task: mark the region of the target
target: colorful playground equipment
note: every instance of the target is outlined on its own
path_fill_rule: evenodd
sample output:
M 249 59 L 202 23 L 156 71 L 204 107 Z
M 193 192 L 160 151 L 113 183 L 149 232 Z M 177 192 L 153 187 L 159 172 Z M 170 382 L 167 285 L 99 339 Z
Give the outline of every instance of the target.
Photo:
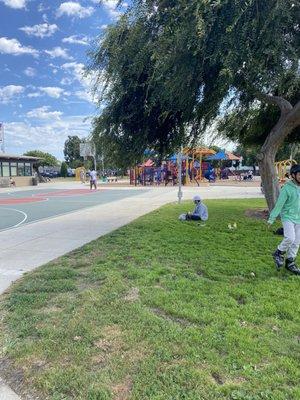
M 287 176 L 290 169 L 294 164 L 296 164 L 298 163 L 294 160 L 288 159 L 290 160 L 286 160 L 280 161 L 275 163 L 275 167 L 277 171 L 278 177 L 280 183 L 284 183 L 287 179 Z
M 203 171 L 208 169 L 207 163 L 203 164 L 203 159 L 208 156 L 213 155 L 216 153 L 214 150 L 206 148 L 185 148 L 182 153 L 186 156 L 184 168 L 185 173 L 184 176 L 184 184 L 189 185 L 194 182 L 198 184 L 204 180 L 204 176 Z
M 80 176 L 82 169 L 84 173 L 86 176 L 86 169 L 82 166 L 75 169 L 75 179 L 76 181 L 80 181 L 81 180 L 81 176 Z
M 212 182 L 216 180 L 216 178 L 224 179 L 228 179 L 228 174 L 224 174 L 228 168 L 214 168 L 210 162 L 211 161 L 220 161 L 224 160 L 229 161 L 239 161 L 240 158 L 231 153 L 223 151 L 217 153 L 211 149 L 202 147 L 192 148 L 187 147 L 184 148 L 180 157 L 181 159 L 182 183 L 185 185 L 191 185 L 195 183 L 199 186 L 200 183 L 207 182 Z M 150 159 L 143 163 L 138 165 L 130 170 L 130 185 L 141 185 L 166 184 L 164 185 L 172 184 L 174 185 L 178 183 L 178 154 L 175 154 L 164 161 L 163 161 L 161 165 L 157 165 Z

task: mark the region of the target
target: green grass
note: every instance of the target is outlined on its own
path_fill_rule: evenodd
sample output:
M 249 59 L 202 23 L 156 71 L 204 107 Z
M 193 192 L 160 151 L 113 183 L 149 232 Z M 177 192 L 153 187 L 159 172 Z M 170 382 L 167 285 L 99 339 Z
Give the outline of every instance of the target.
M 299 278 L 284 271 L 276 272 L 270 254 L 281 238 L 267 230 L 263 221 L 247 218 L 244 214 L 246 209 L 265 206 L 262 200 L 217 200 L 207 202 L 211 217 L 206 225 L 178 221 L 178 214 L 193 207 L 192 203 L 166 206 L 27 275 L 12 287 L 11 291 L 2 297 L 1 308 L 0 344 L 3 349 L 1 357 L 6 366 L 7 379 L 21 383 L 23 388 L 32 387 L 39 393 L 40 399 L 113 400 L 211 400 L 220 399 L 243 400 L 300 400 L 299 311 Z M 229 230 L 227 224 L 237 222 L 237 230 Z

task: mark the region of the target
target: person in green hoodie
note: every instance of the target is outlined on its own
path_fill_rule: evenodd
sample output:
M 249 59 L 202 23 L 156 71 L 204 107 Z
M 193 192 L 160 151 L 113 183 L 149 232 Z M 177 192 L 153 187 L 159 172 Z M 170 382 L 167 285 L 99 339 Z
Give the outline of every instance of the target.
M 295 262 L 299 248 L 300 242 L 300 164 L 291 167 L 290 174 L 292 179 L 285 184 L 281 190 L 279 197 L 274 208 L 271 212 L 268 221 L 270 225 L 274 223 L 280 213 L 284 231 L 284 239 L 273 254 L 273 256 L 277 269 L 280 269 L 284 264 L 287 269 L 296 275 L 300 275 L 300 271 Z

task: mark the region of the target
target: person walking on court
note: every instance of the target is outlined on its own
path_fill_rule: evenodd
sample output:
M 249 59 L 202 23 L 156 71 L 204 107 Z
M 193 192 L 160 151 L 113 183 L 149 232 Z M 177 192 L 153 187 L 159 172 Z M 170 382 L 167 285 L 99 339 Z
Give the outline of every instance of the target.
M 300 275 L 300 271 L 295 262 L 299 248 L 300 242 L 300 164 L 291 166 L 290 174 L 292 179 L 285 184 L 281 190 L 280 195 L 273 210 L 271 211 L 268 224 L 273 224 L 280 213 L 283 226 L 284 234 L 284 239 L 273 254 L 273 256 L 277 269 L 280 269 L 285 263 L 285 268 L 296 275 Z
M 95 190 L 97 190 L 97 173 L 93 168 L 93 170 L 89 172 L 90 180 L 90 190 L 92 190 L 94 186 Z
M 80 179 L 82 184 L 84 184 L 86 179 L 85 169 L 84 171 L 83 167 L 80 171 Z

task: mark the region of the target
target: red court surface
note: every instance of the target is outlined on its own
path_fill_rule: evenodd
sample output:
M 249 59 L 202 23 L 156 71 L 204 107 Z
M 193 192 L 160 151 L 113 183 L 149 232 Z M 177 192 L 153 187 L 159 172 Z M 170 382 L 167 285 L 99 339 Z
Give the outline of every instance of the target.
M 28 196 L 24 197 L 16 197 L 18 198 L 12 197 L 0 198 L 0 205 L 7 205 L 32 203 L 44 201 L 48 200 L 49 197 L 62 197 L 85 195 L 94 193 L 96 192 L 88 189 L 71 189 L 69 190 L 63 190 L 47 192 L 37 193 L 33 193 L 31 197 Z
M 68 196 L 85 195 L 95 193 L 95 190 L 83 189 L 68 189 L 70 190 L 51 191 L 53 192 L 43 193 L 38 193 L 32 195 L 35 197 L 49 197 L 64 196 Z
M 29 197 L 25 197 L 23 198 L 9 198 L 1 199 L 0 197 L 0 205 L 10 205 L 19 204 L 34 203 L 44 201 L 48 199 L 43 197 L 39 198 Z

